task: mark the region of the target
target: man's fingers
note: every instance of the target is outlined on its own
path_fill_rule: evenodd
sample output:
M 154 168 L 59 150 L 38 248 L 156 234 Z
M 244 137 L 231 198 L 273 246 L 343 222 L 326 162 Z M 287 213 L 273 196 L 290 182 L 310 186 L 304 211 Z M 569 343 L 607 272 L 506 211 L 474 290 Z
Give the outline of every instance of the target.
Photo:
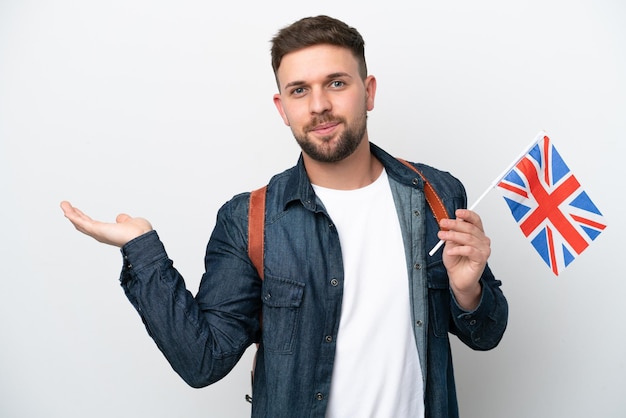
M 487 258 L 490 251 L 490 240 L 485 234 L 480 216 L 474 212 L 466 209 L 460 209 L 455 211 L 456 219 L 443 219 L 440 225 L 447 230 L 439 230 L 438 237 L 446 242 L 449 250 L 454 248 L 458 255 L 462 255 L 475 257 L 475 250 L 483 254 L 487 254 Z
M 479 215 L 475 212 L 471 211 L 467 209 L 457 209 L 455 212 L 456 217 L 479 228 L 483 232 L 483 226 L 482 221 Z
M 67 218 L 77 227 L 91 221 L 91 219 L 82 212 L 76 208 L 72 206 L 68 201 L 64 201 L 60 204 L 62 209 L 66 218 Z
M 440 224 L 441 227 L 445 229 L 458 231 L 460 232 L 471 233 L 476 227 L 479 231 L 484 232 L 482 221 L 479 215 L 474 212 L 464 209 L 458 209 L 455 213 L 457 219 L 443 219 Z
M 65 216 L 69 218 L 72 214 L 72 212 L 75 212 L 75 208 L 67 201 L 62 201 L 60 205 L 63 212 Z

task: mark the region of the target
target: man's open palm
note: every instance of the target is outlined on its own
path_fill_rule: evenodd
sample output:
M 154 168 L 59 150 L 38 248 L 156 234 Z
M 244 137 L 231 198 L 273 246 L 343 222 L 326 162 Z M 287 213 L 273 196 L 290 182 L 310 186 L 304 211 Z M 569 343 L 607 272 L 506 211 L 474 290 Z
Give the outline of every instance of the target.
M 61 206 L 65 216 L 75 227 L 79 231 L 95 239 L 100 242 L 119 247 L 121 247 L 131 240 L 152 230 L 152 226 L 146 219 L 140 218 L 134 218 L 126 214 L 121 214 L 117 216 L 115 223 L 100 222 L 91 218 L 78 209 L 74 207 L 68 201 L 62 201 Z

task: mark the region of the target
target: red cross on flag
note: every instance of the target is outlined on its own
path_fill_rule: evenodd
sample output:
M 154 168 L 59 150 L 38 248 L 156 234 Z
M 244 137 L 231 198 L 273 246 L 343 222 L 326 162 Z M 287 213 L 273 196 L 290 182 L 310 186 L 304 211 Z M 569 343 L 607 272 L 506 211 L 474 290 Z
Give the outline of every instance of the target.
M 501 179 L 497 184 L 514 218 L 524 235 L 528 238 L 535 249 L 554 274 L 557 275 L 588 247 L 606 227 L 603 216 L 565 163 L 547 135 L 543 135 L 531 146 L 529 150 Z

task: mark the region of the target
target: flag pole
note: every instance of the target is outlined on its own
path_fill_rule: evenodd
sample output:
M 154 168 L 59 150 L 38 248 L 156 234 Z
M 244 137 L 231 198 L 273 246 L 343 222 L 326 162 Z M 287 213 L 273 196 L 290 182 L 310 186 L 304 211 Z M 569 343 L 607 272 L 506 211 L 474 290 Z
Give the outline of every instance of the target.
M 535 145 L 536 143 L 546 135 L 546 132 L 543 130 L 537 134 L 533 140 L 515 160 L 497 177 L 494 180 L 491 184 L 467 210 L 473 210 L 484 197 L 493 189 L 497 186 L 500 182 L 518 163 Z M 436 252 L 445 242 L 444 240 L 440 240 L 429 252 L 429 256 L 433 256 Z

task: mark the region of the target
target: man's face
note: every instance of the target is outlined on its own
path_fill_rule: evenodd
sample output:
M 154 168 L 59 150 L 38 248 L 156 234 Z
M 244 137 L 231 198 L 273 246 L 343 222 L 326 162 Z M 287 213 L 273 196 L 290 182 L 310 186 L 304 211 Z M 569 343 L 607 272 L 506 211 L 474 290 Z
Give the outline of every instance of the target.
M 316 161 L 325 162 L 337 162 L 351 155 L 366 135 L 366 125 L 367 111 L 373 110 L 376 85 L 374 77 L 369 76 L 363 81 L 359 74 L 357 60 L 348 49 L 325 44 L 305 48 L 285 55 L 277 71 L 280 93 L 274 96 L 274 102 L 286 125 L 290 126 L 294 136 L 305 154 Z

